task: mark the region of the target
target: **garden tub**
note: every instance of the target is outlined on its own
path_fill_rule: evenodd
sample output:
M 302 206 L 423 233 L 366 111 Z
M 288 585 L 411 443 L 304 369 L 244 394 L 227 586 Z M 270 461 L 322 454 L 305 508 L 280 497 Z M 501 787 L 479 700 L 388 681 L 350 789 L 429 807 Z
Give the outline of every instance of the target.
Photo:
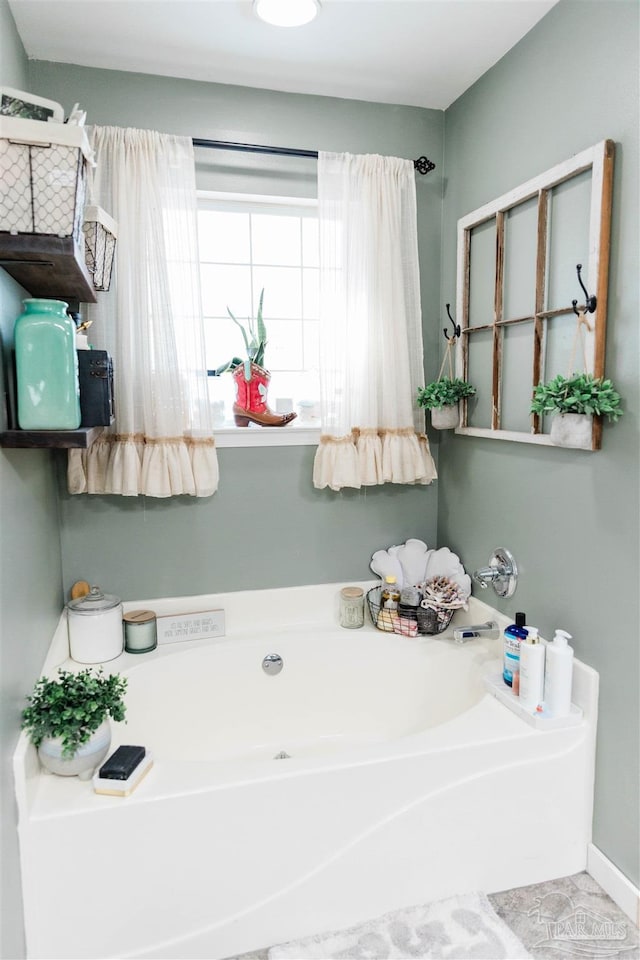
M 597 674 L 577 660 L 573 696 L 584 712 L 578 723 L 556 729 L 536 729 L 485 690 L 483 676 L 500 658 L 500 641 L 477 638 L 457 645 L 451 635 L 457 625 L 494 619 L 503 627 L 510 621 L 473 597 L 468 613 L 459 612 L 445 635 L 412 639 L 383 633 L 370 625 L 358 630 L 339 629 L 334 608 L 340 584 L 260 593 L 260 618 L 245 594 L 189 599 L 189 609 L 226 608 L 228 634 L 223 638 L 171 644 L 144 655 L 124 654 L 104 667 L 128 675 L 127 724 L 113 725 L 113 743 L 143 744 L 153 756 L 153 767 L 128 799 L 96 795 L 88 782 L 42 775 L 32 748 L 22 735 L 15 760 L 28 956 L 34 958 L 223 958 L 298 937 L 353 924 L 397 908 L 475 889 L 487 893 L 583 871 L 591 834 Z M 46 667 L 65 661 L 61 626 Z M 262 669 L 265 656 L 278 654 L 283 668 L 275 675 Z M 181 601 L 153 601 L 166 609 Z M 310 606 L 324 614 L 308 617 Z

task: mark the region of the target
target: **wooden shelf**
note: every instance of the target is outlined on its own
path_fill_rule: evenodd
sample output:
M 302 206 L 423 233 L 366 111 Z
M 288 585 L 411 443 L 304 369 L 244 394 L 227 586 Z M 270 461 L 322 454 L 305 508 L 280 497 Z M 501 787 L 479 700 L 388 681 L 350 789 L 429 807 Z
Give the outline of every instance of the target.
M 82 251 L 71 237 L 62 238 L 50 235 L 0 233 L 0 265 L 35 298 L 41 297 L 95 303 L 97 299 L 91 276 L 84 262 Z
M 10 430 L 0 433 L 0 446 L 7 448 L 39 448 L 43 449 L 66 448 L 88 448 L 104 430 L 103 425 L 64 431 L 50 430 L 46 431 L 22 430 Z

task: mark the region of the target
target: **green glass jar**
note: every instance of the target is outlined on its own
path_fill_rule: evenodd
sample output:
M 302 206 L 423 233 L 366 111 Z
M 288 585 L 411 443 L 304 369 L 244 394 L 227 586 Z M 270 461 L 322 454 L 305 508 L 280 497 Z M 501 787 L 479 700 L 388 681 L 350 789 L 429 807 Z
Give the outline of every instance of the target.
M 77 359 L 74 322 L 67 314 L 68 304 L 60 300 L 44 299 L 25 299 L 23 312 L 16 321 L 14 336 L 16 367 L 18 424 L 22 430 L 65 430 L 78 428 L 81 421 Z

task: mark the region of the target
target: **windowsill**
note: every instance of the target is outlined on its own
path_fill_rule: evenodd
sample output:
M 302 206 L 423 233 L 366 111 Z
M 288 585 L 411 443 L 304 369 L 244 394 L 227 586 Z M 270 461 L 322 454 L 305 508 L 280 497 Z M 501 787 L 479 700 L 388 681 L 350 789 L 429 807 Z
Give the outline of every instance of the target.
M 320 437 L 320 426 L 316 423 L 293 422 L 284 427 L 261 427 L 257 426 L 241 427 L 230 426 L 213 428 L 217 448 L 234 447 L 249 447 L 318 445 Z

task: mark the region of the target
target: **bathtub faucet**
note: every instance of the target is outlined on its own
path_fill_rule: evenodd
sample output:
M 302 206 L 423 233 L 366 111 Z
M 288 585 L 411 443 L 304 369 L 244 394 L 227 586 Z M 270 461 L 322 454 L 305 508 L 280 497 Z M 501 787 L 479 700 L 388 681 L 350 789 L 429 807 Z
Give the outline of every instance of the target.
M 484 589 L 491 583 L 496 594 L 501 597 L 506 598 L 512 596 L 516 589 L 518 573 L 517 567 L 514 557 L 507 548 L 496 548 L 487 566 L 475 571 L 472 578 Z
M 470 639 L 484 637 L 491 639 L 497 639 L 500 634 L 496 621 L 488 621 L 479 625 L 469 625 L 454 629 L 453 634 L 454 641 L 457 643 L 464 643 Z

